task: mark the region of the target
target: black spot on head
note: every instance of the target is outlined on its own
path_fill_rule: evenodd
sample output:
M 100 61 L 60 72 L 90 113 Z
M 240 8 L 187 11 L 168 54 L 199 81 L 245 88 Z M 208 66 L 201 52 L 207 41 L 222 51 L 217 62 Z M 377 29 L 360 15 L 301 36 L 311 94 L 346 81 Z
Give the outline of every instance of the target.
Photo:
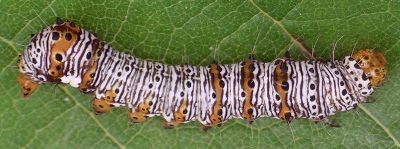
M 310 88 L 311 90 L 315 90 L 315 84 L 310 84 Z
M 58 32 L 52 32 L 52 39 L 54 40 L 58 40 L 60 36 Z
M 241 97 L 245 97 L 246 95 L 246 93 L 245 92 L 241 92 Z
M 37 62 L 38 61 L 34 58 L 32 58 L 32 63 L 36 64 Z
M 276 93 L 275 97 L 278 102 L 280 100 L 280 96 L 277 94 Z
M 119 93 L 119 89 L 115 89 L 115 93 L 118 94 Z
M 314 69 L 312 67 L 311 69 L 310 67 L 309 72 L 314 73 Z
M 289 83 L 287 82 L 282 82 L 282 85 L 281 86 L 283 90 L 288 91 L 289 87 Z
M 251 88 L 254 88 L 255 86 L 255 84 L 253 80 L 249 80 L 248 82 L 248 86 Z
M 55 57 L 57 61 L 61 62 L 63 58 L 63 56 L 61 54 L 57 53 L 56 53 Z
M 214 93 L 212 93 L 212 98 L 216 98 L 216 94 Z
M 316 105 L 312 105 L 312 109 L 316 109 Z
M 219 84 L 222 89 L 225 85 L 224 81 L 222 80 L 220 80 Z
M 347 92 L 346 89 L 342 90 L 342 94 L 344 97 L 347 93 Z
M 191 83 L 192 82 L 188 81 L 187 80 L 186 85 L 189 89 L 191 87 Z
M 310 96 L 310 101 L 313 101 L 311 102 L 315 101 L 315 95 L 311 95 L 313 96 Z
M 66 33 L 65 35 L 65 39 L 68 41 L 70 41 L 72 38 L 72 34 L 70 33 Z
M 92 55 L 91 52 L 88 52 L 86 55 L 86 59 L 90 59 Z
M 345 82 L 344 84 L 344 81 L 340 81 L 340 86 L 344 86 Z

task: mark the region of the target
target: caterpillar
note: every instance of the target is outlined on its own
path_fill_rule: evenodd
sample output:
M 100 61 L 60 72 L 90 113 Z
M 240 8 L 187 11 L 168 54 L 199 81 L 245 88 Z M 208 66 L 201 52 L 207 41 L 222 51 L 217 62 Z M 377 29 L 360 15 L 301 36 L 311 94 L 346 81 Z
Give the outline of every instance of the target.
M 281 58 L 268 62 L 263 62 L 252 59 L 233 64 L 212 64 L 208 66 L 170 65 L 140 59 L 128 54 L 116 51 L 110 45 L 99 39 L 92 33 L 81 28 L 74 23 L 57 18 L 55 24 L 45 28 L 38 33 L 33 35 L 29 43 L 19 59 L 19 73 L 17 81 L 21 87 L 23 97 L 28 98 L 42 83 L 59 83 L 68 84 L 84 93 L 92 94 L 94 96 L 91 102 L 93 109 L 96 114 L 108 113 L 113 107 L 128 107 L 130 121 L 137 123 L 143 123 L 148 117 L 161 116 L 166 120 L 162 125 L 166 128 L 172 128 L 184 123 L 197 120 L 202 124 L 205 129 L 217 126 L 232 118 L 239 118 L 251 123 L 262 117 L 270 117 L 283 120 L 288 123 L 299 117 L 316 121 L 321 121 L 333 125 L 329 117 L 340 111 L 347 111 L 357 107 L 357 103 L 368 102 L 367 97 L 373 93 L 374 89 L 382 84 L 386 75 L 386 60 L 383 54 L 369 49 L 357 51 L 341 60 L 333 60 L 326 62 L 315 60 L 296 61 L 289 58 Z

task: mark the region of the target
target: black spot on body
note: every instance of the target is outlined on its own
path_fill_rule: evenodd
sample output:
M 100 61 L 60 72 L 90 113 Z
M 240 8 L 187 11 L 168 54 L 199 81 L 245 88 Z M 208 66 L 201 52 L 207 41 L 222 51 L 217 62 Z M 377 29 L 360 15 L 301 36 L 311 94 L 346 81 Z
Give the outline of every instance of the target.
M 241 97 L 245 97 L 246 95 L 246 93 L 245 92 L 241 92 Z
M 310 88 L 311 90 L 315 90 L 315 84 L 310 84 Z
M 338 72 L 337 70 L 333 72 L 337 75 L 339 75 L 339 71 Z
M 121 72 L 118 72 L 117 75 L 119 77 L 122 75 Z
M 248 86 L 251 88 L 254 88 L 255 86 L 255 84 L 253 80 L 249 80 L 248 82 Z
M 152 88 L 153 86 L 153 84 L 149 84 L 149 88 Z
M 222 89 L 225 85 L 224 81 L 222 80 L 220 80 L 219 84 Z
M 156 82 L 159 82 L 160 81 L 160 77 L 156 76 L 155 78 Z
M 32 58 L 32 63 L 36 64 L 37 62 L 38 61 L 34 58 Z
M 181 92 L 180 95 L 182 98 L 184 96 L 184 92 Z
M 281 86 L 283 90 L 288 91 L 289 89 L 289 83 L 287 82 L 282 82 L 282 85 Z
M 222 115 L 222 109 L 219 109 L 217 114 L 220 116 Z
M 127 65 L 125 68 L 125 72 L 126 70 L 128 72 L 130 69 Z
M 316 105 L 312 105 L 312 109 L 316 109 Z
M 368 78 L 363 72 L 362 77 L 362 78 L 364 81 L 368 80 Z
M 55 56 L 56 60 L 60 62 L 61 62 L 63 58 L 61 54 L 57 53 Z
M 312 67 L 311 69 L 310 67 L 309 72 L 314 73 L 314 69 Z
M 56 68 L 59 72 L 61 70 L 61 66 L 59 65 L 57 65 Z
M 280 99 L 280 97 L 277 93 L 275 97 L 278 102 Z
M 86 55 L 86 59 L 90 59 L 92 55 L 91 52 L 88 52 Z
M 340 86 L 344 86 L 344 81 L 340 81 Z
M 188 81 L 187 80 L 186 85 L 189 89 L 191 87 L 191 83 L 192 82 Z
M 313 96 L 310 96 L 310 101 L 313 101 L 311 102 L 315 101 L 315 95 L 311 95 Z
M 342 94 L 343 96 L 347 94 L 347 92 L 345 88 L 343 91 L 342 89 Z
M 251 108 L 249 108 L 247 112 L 248 112 L 249 115 L 252 115 L 253 113 L 253 109 Z
M 359 65 L 356 63 L 355 62 L 354 67 L 357 69 L 361 69 Z

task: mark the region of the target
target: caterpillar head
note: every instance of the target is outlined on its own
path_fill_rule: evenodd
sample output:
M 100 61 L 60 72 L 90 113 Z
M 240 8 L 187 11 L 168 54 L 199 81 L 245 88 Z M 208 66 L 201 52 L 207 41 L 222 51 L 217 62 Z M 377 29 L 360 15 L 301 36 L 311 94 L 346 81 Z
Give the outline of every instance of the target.
M 374 51 L 370 49 L 365 49 L 367 50 L 361 50 L 352 55 L 352 58 L 357 61 L 357 62 L 363 71 L 371 81 L 371 85 L 374 87 L 380 86 L 385 78 L 387 73 L 386 64 L 387 62 L 383 54 L 379 52 Z
M 30 42 L 19 59 L 19 71 L 20 73 L 17 79 L 17 81 L 22 88 L 23 96 L 28 97 L 32 94 L 39 84 L 46 82 L 54 82 L 59 83 L 61 78 L 64 74 L 64 63 L 66 60 L 67 50 L 71 48 L 77 39 L 80 32 L 80 28 L 76 26 L 73 22 L 64 21 L 57 17 L 56 23 L 42 30 L 38 34 L 33 35 Z

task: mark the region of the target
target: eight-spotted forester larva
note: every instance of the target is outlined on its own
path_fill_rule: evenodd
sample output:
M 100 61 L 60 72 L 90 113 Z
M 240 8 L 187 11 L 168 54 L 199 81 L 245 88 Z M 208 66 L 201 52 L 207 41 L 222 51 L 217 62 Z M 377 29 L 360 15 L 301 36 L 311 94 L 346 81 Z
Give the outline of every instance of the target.
M 197 120 L 206 128 L 221 124 L 232 118 L 238 118 L 243 119 L 251 123 L 259 117 L 269 117 L 278 118 L 289 122 L 296 118 L 305 118 L 320 121 L 329 122 L 328 117 L 340 111 L 345 111 L 355 108 L 359 102 L 365 102 L 367 97 L 372 94 L 373 88 L 379 86 L 385 78 L 386 72 L 385 67 L 386 61 L 383 54 L 370 50 L 361 50 L 341 60 L 330 61 L 325 63 L 317 60 L 295 61 L 288 58 L 278 59 L 271 62 L 264 62 L 253 60 L 248 60 L 233 64 L 212 64 L 206 67 L 198 67 L 187 65 L 179 65 L 173 66 L 139 59 L 130 55 L 114 50 L 107 44 L 101 41 L 93 34 L 77 26 L 72 22 L 62 20 L 58 18 L 55 24 L 44 29 L 33 36 L 26 49 L 20 57 L 18 82 L 22 87 L 24 97 L 30 96 L 37 88 L 40 83 L 65 83 L 80 89 L 83 93 L 94 93 L 92 103 L 95 113 L 104 113 L 110 111 L 112 107 L 125 106 L 129 108 L 129 118 L 134 122 L 143 122 L 148 117 L 160 115 L 165 118 L 164 127 L 170 128 L 182 123 Z

